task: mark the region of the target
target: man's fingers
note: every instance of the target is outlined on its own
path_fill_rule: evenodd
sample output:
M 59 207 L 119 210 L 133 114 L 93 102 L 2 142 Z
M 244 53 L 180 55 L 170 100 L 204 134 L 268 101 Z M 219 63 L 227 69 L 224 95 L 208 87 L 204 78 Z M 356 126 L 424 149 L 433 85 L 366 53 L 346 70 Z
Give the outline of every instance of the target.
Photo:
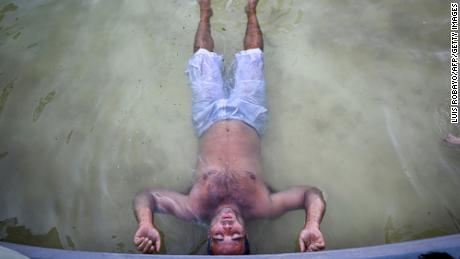
M 324 249 L 325 247 L 326 246 L 322 243 L 313 243 L 315 244 L 311 244 L 308 248 L 307 251 L 319 251 Z
M 325 249 L 325 245 L 322 241 L 321 243 L 317 244 L 317 248 L 320 250 L 324 250 Z
M 143 239 L 144 238 L 138 238 L 140 237 L 135 236 L 133 241 L 136 246 L 138 246 L 141 242 Z
M 149 252 L 151 253 L 155 252 L 156 248 L 155 250 L 155 246 L 152 245 Z
M 142 249 L 142 251 L 141 252 L 145 254 L 146 253 L 149 251 L 150 247 L 148 244 Z
M 137 244 L 136 245 L 138 250 L 141 251 L 141 247 L 142 243 L 144 240 L 144 238 L 142 237 L 137 239 Z
M 300 250 L 301 252 L 305 252 L 305 245 L 303 240 L 301 239 L 299 239 L 299 244 Z
M 149 239 L 145 238 L 138 247 L 138 250 L 142 252 L 146 245 L 147 245 L 148 241 L 148 240 Z
M 318 249 L 316 250 L 323 250 L 325 247 L 325 243 L 323 239 L 321 239 L 317 241 L 312 244 Z
M 148 244 L 149 240 L 148 238 L 144 238 L 143 242 L 140 244 L 144 247 L 143 248 Z
M 152 241 L 150 240 L 146 243 L 148 244 L 144 247 L 143 252 L 144 253 L 150 252 L 149 251 L 152 245 Z
M 317 246 L 314 244 L 313 244 L 309 246 L 309 251 L 318 251 L 319 250 Z
M 160 240 L 159 236 L 155 243 L 156 252 L 159 252 L 160 250 L 161 242 L 161 238 Z

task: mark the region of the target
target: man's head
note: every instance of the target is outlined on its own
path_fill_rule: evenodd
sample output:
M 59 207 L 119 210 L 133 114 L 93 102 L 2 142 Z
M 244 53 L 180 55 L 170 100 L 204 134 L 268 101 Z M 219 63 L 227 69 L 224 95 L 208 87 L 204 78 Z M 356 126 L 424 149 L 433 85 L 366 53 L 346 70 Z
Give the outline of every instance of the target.
M 249 254 L 249 245 L 243 219 L 242 219 L 241 215 L 231 208 L 221 208 L 215 215 L 211 222 L 208 235 L 208 254 L 213 255 L 234 255 Z

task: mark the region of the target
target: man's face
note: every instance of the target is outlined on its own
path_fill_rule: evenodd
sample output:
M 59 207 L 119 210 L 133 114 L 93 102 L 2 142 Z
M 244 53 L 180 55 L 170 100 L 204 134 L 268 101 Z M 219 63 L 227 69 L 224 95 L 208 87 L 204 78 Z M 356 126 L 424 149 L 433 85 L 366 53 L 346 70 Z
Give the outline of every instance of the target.
M 225 208 L 220 210 L 217 215 L 212 219 L 209 231 L 209 236 L 211 239 L 211 247 L 213 254 L 217 255 L 230 254 L 243 254 L 245 248 L 244 245 L 244 241 L 246 233 L 244 226 L 244 223 L 240 215 L 235 213 L 231 208 Z

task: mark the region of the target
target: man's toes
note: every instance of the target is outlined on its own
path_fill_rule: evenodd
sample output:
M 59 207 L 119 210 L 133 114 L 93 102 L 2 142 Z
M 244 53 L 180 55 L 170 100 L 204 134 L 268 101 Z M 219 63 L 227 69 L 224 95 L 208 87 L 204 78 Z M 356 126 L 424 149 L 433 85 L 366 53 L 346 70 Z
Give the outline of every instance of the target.
M 247 8 L 250 9 L 255 9 L 257 6 L 258 1 L 256 0 L 248 0 L 247 4 Z

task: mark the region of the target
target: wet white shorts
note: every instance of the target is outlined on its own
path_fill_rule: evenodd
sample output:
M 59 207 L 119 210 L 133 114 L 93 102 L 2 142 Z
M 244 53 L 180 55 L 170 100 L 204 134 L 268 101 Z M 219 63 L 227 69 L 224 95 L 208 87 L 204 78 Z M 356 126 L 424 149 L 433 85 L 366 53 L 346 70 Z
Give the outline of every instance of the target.
M 229 78 L 224 82 L 222 74 L 223 59 L 221 55 L 209 51 L 205 49 L 200 49 L 193 54 L 189 62 L 186 72 L 189 78 L 189 83 L 192 89 L 192 122 L 199 137 L 210 127 L 216 122 L 222 120 L 240 120 L 255 129 L 259 136 L 263 134 L 265 123 L 268 117 L 268 111 L 266 107 L 265 87 L 263 57 L 263 52 L 259 49 L 254 49 L 244 50 L 236 54 L 235 58 Z

